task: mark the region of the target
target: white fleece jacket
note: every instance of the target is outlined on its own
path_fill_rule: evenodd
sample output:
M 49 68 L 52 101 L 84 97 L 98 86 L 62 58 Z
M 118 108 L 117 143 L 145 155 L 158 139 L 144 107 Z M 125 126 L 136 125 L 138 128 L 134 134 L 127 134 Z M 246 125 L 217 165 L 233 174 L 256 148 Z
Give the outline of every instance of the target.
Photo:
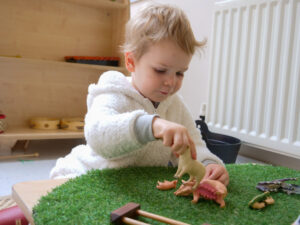
M 88 111 L 85 117 L 85 123 L 84 132 L 87 144 L 78 146 L 72 149 L 71 153 L 64 157 L 58 159 L 55 166 L 50 173 L 50 178 L 66 178 L 75 177 L 84 174 L 91 169 L 116 168 L 131 166 L 166 166 L 170 164 L 177 166 L 178 160 L 172 153 L 170 148 L 163 145 L 161 140 L 156 140 L 143 144 L 139 142 L 135 133 L 135 122 L 138 117 L 142 115 L 153 114 L 158 114 L 161 118 L 184 125 L 189 131 L 196 145 L 197 151 L 197 158 L 200 162 L 211 161 L 223 165 L 222 161 L 208 150 L 202 139 L 199 131 L 196 127 L 191 115 L 179 95 L 175 94 L 169 97 L 155 108 L 150 100 L 144 97 L 136 91 L 127 78 L 122 73 L 114 71 L 109 71 L 102 74 L 97 84 L 91 84 L 88 89 L 87 104 Z

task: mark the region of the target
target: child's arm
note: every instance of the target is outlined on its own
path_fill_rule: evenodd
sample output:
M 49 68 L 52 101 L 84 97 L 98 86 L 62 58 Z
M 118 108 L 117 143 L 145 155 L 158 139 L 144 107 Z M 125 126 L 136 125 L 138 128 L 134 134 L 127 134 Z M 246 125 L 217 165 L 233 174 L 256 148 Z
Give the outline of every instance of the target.
M 127 112 L 123 109 L 125 104 L 129 104 L 132 102 L 127 102 L 125 97 L 121 94 L 120 95 L 114 94 L 102 94 L 93 99 L 93 103 L 85 117 L 85 128 L 84 130 L 87 143 L 92 149 L 104 158 L 109 159 L 115 159 L 125 157 L 142 147 L 143 144 L 138 141 L 134 129 L 135 122 L 138 117 L 146 114 L 144 110 L 135 110 Z
M 183 153 L 187 148 L 188 146 L 190 149 L 192 158 L 195 159 L 197 158 L 196 153 L 196 148 L 194 142 L 190 136 L 187 129 L 183 126 L 179 124 L 162 119 L 156 116 L 153 120 L 152 128 L 154 137 L 158 139 L 162 139 L 164 145 L 167 146 L 171 147 L 172 150 L 177 156 Z

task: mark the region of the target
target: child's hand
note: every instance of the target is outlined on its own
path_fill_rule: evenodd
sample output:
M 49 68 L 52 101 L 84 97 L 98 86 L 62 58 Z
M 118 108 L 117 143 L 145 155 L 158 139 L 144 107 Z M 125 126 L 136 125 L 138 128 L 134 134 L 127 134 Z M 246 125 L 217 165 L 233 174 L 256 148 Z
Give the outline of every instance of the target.
M 174 153 L 174 154 L 178 156 L 188 149 L 186 148 L 189 147 L 191 152 L 192 159 L 196 159 L 196 148 L 194 143 L 189 134 L 187 129 L 183 126 L 179 124 L 162 119 L 156 116 L 153 120 L 152 128 L 154 137 L 163 140 L 163 144 L 170 147 Z
M 229 183 L 229 175 L 225 167 L 221 165 L 217 164 L 208 164 L 206 167 L 206 173 L 203 179 L 217 180 L 221 182 L 225 185 L 227 186 Z

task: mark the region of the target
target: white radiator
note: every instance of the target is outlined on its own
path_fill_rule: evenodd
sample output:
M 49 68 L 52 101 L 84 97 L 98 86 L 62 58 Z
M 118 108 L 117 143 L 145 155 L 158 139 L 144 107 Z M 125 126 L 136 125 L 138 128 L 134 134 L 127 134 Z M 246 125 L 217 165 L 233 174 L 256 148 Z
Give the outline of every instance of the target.
M 261 148 L 294 157 L 300 158 L 300 37 L 300 0 L 237 0 L 219 2 L 215 4 L 214 19 L 210 56 L 210 75 L 209 98 L 207 109 L 206 120 L 210 129 L 214 132 L 226 134 L 236 137 L 249 144 L 255 145 Z

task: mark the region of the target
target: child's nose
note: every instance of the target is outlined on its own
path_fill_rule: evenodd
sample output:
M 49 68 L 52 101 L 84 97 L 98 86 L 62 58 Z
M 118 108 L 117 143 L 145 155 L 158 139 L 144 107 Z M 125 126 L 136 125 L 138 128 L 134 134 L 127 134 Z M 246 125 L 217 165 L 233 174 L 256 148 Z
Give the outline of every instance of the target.
M 176 76 L 172 74 L 170 74 L 167 76 L 166 77 L 164 84 L 168 86 L 174 86 L 176 81 L 175 78 L 176 80 Z

